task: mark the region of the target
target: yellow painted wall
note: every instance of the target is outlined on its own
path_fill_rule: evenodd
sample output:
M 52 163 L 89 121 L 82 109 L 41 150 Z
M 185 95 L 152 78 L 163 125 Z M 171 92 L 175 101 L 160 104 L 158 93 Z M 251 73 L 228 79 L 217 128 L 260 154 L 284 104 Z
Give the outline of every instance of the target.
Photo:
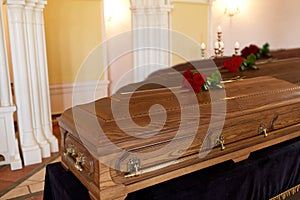
M 203 41 L 208 47 L 209 27 L 208 21 L 209 13 L 209 5 L 204 3 L 180 2 L 173 2 L 172 17 L 172 27 L 174 31 L 177 31 L 194 40 L 199 44 L 199 52 L 190 52 L 198 55 L 197 58 L 193 55 L 189 56 L 196 59 L 197 59 L 201 59 L 201 55 L 200 46 Z M 173 65 L 184 62 L 186 61 L 177 55 L 173 54 Z M 173 37 L 173 44 L 177 44 Z M 186 51 L 189 51 L 188 46 Z M 179 45 L 184 45 L 183 43 Z
M 48 0 L 48 4 L 44 10 L 45 25 L 45 29 L 47 49 L 49 80 L 50 84 L 57 84 L 74 82 L 76 79 L 76 75 L 82 63 L 89 53 L 93 49 L 101 42 L 101 37 L 100 0 Z M 88 74 L 85 78 L 89 79 Z M 95 80 L 93 77 L 91 80 Z
M 49 0 L 44 11 L 47 49 L 49 80 L 50 84 L 55 84 L 68 83 L 76 81 L 76 74 L 78 73 L 80 66 L 92 49 L 101 42 L 101 25 L 100 12 L 101 0 Z M 207 4 L 199 3 L 177 2 L 173 2 L 172 17 L 172 24 L 173 30 L 180 32 L 198 42 L 199 46 L 203 41 L 207 46 L 208 42 L 208 13 L 209 7 Z M 173 64 L 184 62 L 184 60 L 173 54 Z M 200 57 L 200 50 L 196 54 Z M 94 76 L 90 78 L 94 81 Z M 88 79 L 89 75 L 84 76 Z

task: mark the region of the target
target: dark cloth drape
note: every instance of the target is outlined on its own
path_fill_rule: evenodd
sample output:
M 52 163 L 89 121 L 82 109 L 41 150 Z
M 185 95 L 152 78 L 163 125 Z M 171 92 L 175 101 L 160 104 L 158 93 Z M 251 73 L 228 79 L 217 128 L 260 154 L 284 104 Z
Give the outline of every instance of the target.
M 299 138 L 252 153 L 247 160 L 236 163 L 229 161 L 186 175 L 144 189 L 130 194 L 125 198 L 128 200 L 163 200 L 167 199 L 172 200 L 220 200 L 261 200 L 268 199 L 296 185 L 300 184 L 300 138 Z M 71 173 L 64 171 L 59 162 L 47 166 L 45 184 L 44 199 L 88 199 L 88 192 L 81 184 Z

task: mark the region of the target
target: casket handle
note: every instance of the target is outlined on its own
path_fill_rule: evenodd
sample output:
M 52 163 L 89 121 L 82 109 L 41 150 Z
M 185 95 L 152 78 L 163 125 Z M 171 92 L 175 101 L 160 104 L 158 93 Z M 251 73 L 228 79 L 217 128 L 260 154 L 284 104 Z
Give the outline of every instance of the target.
M 130 159 L 127 165 L 127 170 L 130 174 L 131 175 L 127 177 L 132 177 L 140 175 L 141 173 L 140 168 L 141 170 L 141 163 L 140 159 L 136 158 L 131 158 L 133 159 Z
M 217 139 L 217 145 L 220 145 L 221 146 L 221 150 L 224 150 L 225 148 L 225 139 L 223 135 L 220 135 Z
M 181 163 L 185 162 L 190 160 L 199 158 L 199 155 L 197 154 L 193 154 L 195 155 L 192 155 L 181 158 L 157 165 L 150 167 L 141 169 L 141 163 L 140 159 L 136 158 L 130 159 L 128 163 L 128 172 L 123 176 L 126 178 L 130 178 L 138 176 L 143 174 L 148 173 L 165 168 L 166 167 Z
M 65 154 L 64 152 L 65 157 L 66 155 L 69 156 L 74 156 L 75 154 L 75 150 L 73 145 L 69 145 L 71 146 L 67 148 Z
M 279 115 L 277 114 L 275 114 L 273 118 L 270 122 L 270 131 L 274 130 L 274 125 L 276 120 L 278 119 Z
M 261 124 L 258 128 L 258 134 L 264 134 L 265 137 L 269 136 L 268 135 L 266 126 L 263 124 Z
M 83 168 L 82 167 L 85 163 L 85 158 L 84 154 L 79 152 L 77 158 L 76 156 L 76 161 L 74 165 L 75 168 L 79 171 L 83 171 Z
M 81 172 L 82 170 L 83 172 L 83 168 L 82 167 L 85 163 L 85 158 L 84 154 L 79 152 L 77 155 L 77 157 L 75 158 L 75 162 L 73 156 L 75 156 L 76 154 L 75 150 L 73 145 L 71 145 L 71 146 L 67 148 L 65 153 L 64 154 L 65 159 L 69 161 L 71 163 L 72 163 L 75 168 L 76 169 Z

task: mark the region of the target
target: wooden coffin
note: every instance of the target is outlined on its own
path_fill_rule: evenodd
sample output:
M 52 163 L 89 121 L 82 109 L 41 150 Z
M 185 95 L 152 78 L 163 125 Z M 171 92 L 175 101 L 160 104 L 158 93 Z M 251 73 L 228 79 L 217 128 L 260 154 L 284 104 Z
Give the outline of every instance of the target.
M 240 161 L 247 158 L 251 152 L 300 136 L 300 59 L 294 58 L 269 61 L 259 64 L 259 70 L 247 71 L 236 74 L 229 73 L 221 69 L 224 82 L 225 91 L 216 89 L 200 93 L 196 95 L 188 89 L 182 87 L 182 77 L 179 72 L 185 69 L 172 71 L 162 70 L 163 73 L 155 73 L 142 83 L 126 86 L 110 97 L 101 99 L 91 103 L 74 107 L 65 111 L 59 119 L 62 137 L 62 163 L 66 169 L 70 169 L 89 190 L 92 199 L 124 199 L 128 193 L 228 160 Z M 236 80 L 232 78 L 237 76 L 244 78 Z M 210 68 L 204 68 L 203 71 L 210 72 Z

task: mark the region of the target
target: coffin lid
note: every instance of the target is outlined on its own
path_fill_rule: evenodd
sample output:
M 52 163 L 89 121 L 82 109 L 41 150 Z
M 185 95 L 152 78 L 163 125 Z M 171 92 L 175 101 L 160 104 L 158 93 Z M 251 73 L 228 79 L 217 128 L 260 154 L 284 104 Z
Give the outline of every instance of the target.
M 180 113 L 184 109 L 188 109 L 199 108 L 201 113 L 199 125 L 204 124 L 211 118 L 207 117 L 202 121 L 201 116 L 209 114 L 211 107 L 211 99 L 210 93 L 214 93 L 218 94 L 218 91 L 202 92 L 197 95 L 199 104 L 190 104 L 192 92 L 178 85 L 171 88 L 175 91 L 186 97 L 183 103 L 187 107 L 181 107 L 171 90 L 153 85 L 149 85 L 147 89 L 133 93 L 123 90 L 116 94 L 110 97 L 104 98 L 88 104 L 77 106 L 64 112 L 62 116 L 59 120 L 61 126 L 78 138 L 84 143 L 91 153 L 101 157 L 115 153 L 112 147 L 116 146 L 121 149 L 125 149 L 129 151 L 144 151 L 151 146 L 160 146 L 161 144 L 170 142 L 174 137 L 178 129 L 181 118 Z M 236 81 L 228 81 L 224 83 L 226 90 L 226 94 L 225 98 L 221 95 L 217 95 L 213 102 L 221 104 L 225 102 L 226 110 L 226 119 L 231 118 L 238 118 L 260 109 L 270 109 L 277 106 L 283 106 L 294 102 L 299 102 L 300 88 L 296 83 L 299 83 L 299 76 L 293 75 L 298 72 L 300 64 L 299 60 L 293 61 L 267 63 L 261 64 L 261 70 L 243 73 L 250 77 L 254 74 L 264 72 L 268 74 L 275 72 L 273 76 L 261 76 L 243 79 Z M 163 113 L 166 113 L 172 117 L 159 131 L 155 126 L 145 130 L 144 132 L 138 132 L 143 129 L 137 129 L 138 137 L 134 137 L 118 127 L 117 122 L 124 122 L 126 125 L 127 120 L 132 120 L 143 127 L 150 123 L 149 112 L 149 108 L 154 104 L 163 103 L 164 109 L 158 107 L 154 109 L 154 115 L 158 116 Z M 194 136 L 187 123 L 181 137 L 177 139 L 183 141 L 190 136 Z M 133 94 L 130 103 L 130 117 L 121 114 L 127 107 L 122 107 Z M 205 135 L 197 135 L 196 140 L 203 141 L 204 137 L 207 132 L 207 127 L 203 128 L 199 126 L 198 132 Z M 116 118 L 112 113 L 111 105 L 114 103 L 119 106 L 116 110 L 120 114 Z M 292 71 L 284 70 L 278 70 L 287 63 L 293 63 L 287 67 L 293 66 Z M 193 116 L 189 116 L 191 123 L 193 123 Z M 291 77 L 291 81 L 287 81 L 287 77 Z M 135 130 L 129 126 L 127 130 Z M 103 134 L 98 134 L 100 128 Z M 249 119 L 250 123 L 254 119 Z M 98 123 L 97 127 L 93 124 Z M 161 127 L 159 123 L 157 127 Z

